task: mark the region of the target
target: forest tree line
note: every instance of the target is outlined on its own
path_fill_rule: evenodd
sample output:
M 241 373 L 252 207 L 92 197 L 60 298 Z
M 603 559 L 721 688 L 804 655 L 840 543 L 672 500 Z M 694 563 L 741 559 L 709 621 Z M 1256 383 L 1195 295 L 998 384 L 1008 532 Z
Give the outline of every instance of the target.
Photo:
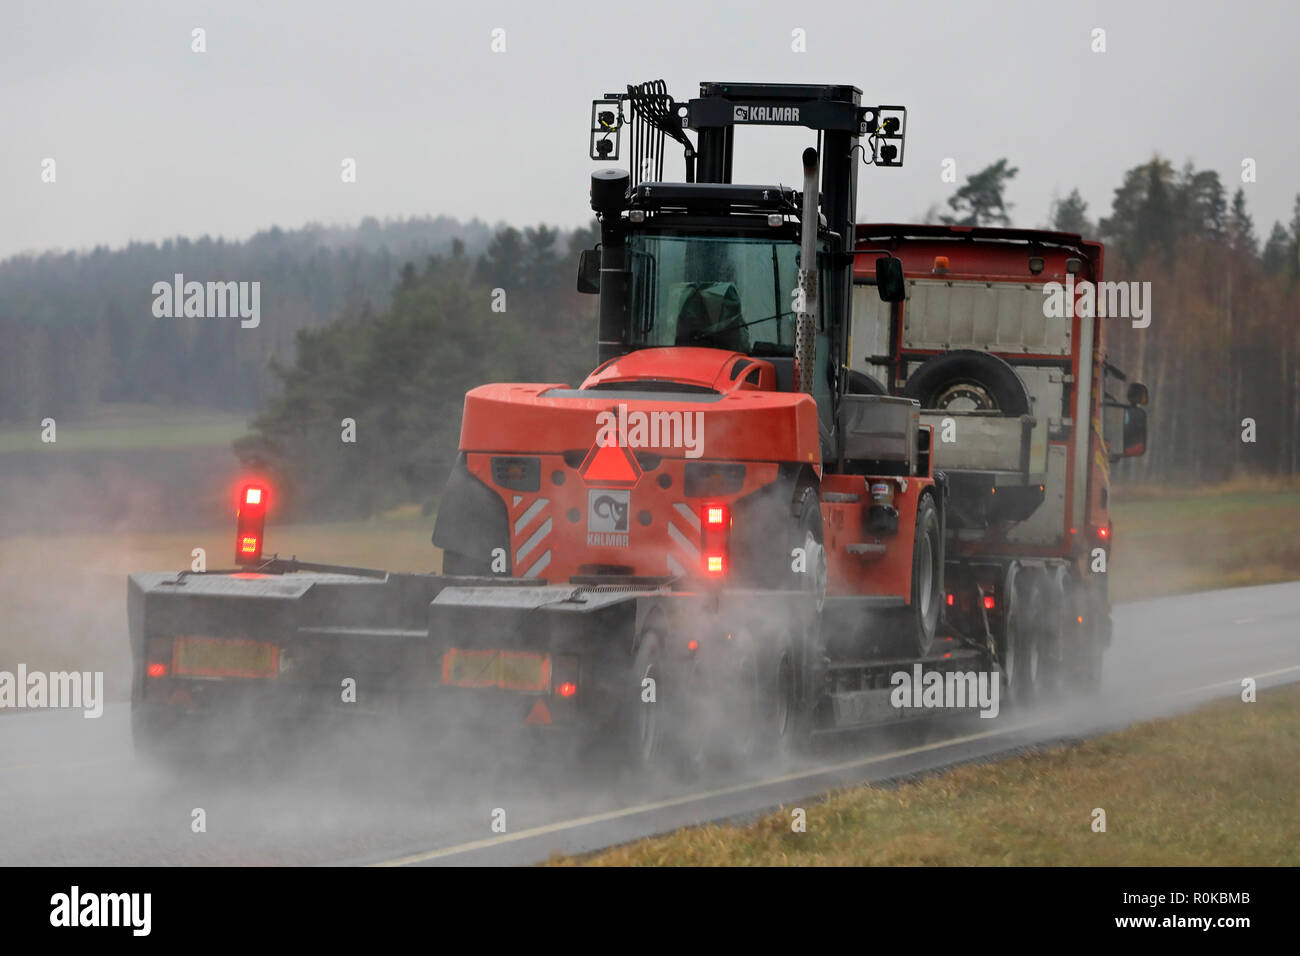
M 17 257 L 0 264 L 0 419 L 31 422 L 47 415 L 73 415 L 106 401 L 140 401 L 260 412 L 238 453 L 277 472 L 300 506 L 314 513 L 353 514 L 408 501 L 433 502 L 455 454 L 462 395 L 474 385 L 493 380 L 579 381 L 594 362 L 595 301 L 573 291 L 577 252 L 597 242 L 592 227 L 568 233 L 542 225 L 521 230 L 439 218 L 338 229 L 271 230 L 243 243 L 178 240 L 89 253 Z M 1119 468 L 1117 479 L 1190 483 L 1221 480 L 1241 471 L 1295 476 L 1300 465 L 1300 196 L 1289 222 L 1274 222 L 1262 237 L 1247 209 L 1243 187 L 1229 193 L 1217 173 L 1155 157 L 1126 171 L 1107 211 L 1094 219 L 1077 190 L 1052 203 L 1048 227 L 1105 241 L 1107 280 L 1151 282 L 1151 325 L 1137 330 L 1124 320 L 1108 320 L 1110 360 L 1151 389 L 1148 454 Z M 151 284 L 176 273 L 192 279 L 261 279 L 263 321 L 257 330 L 242 330 L 236 320 L 151 318 Z M 1003 159 L 975 173 L 925 219 L 959 224 L 1006 225 L 1014 219 L 1004 194 L 1018 170 Z M 357 441 L 340 454 L 340 421 L 355 420 Z M 1241 440 L 1249 418 L 1255 442 Z

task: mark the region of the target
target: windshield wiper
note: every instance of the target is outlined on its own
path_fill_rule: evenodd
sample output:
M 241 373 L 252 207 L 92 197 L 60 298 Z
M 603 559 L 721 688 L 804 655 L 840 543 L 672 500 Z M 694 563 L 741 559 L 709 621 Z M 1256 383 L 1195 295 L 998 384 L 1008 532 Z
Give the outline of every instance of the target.
M 792 316 L 796 314 L 791 310 L 787 310 L 776 314 L 744 322 L 733 323 L 718 329 L 696 331 L 689 336 L 690 341 L 696 341 L 744 328 L 752 325 L 786 316 Z

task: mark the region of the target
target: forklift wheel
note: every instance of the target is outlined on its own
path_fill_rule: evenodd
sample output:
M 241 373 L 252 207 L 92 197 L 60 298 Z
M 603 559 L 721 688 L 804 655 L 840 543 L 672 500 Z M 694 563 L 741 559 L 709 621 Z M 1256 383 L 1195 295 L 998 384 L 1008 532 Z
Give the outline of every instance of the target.
M 929 495 L 923 495 L 918 502 L 913 553 L 911 603 L 907 615 L 913 650 L 917 656 L 926 656 L 932 647 L 940 614 L 942 595 L 942 547 L 939 516 L 933 498 Z

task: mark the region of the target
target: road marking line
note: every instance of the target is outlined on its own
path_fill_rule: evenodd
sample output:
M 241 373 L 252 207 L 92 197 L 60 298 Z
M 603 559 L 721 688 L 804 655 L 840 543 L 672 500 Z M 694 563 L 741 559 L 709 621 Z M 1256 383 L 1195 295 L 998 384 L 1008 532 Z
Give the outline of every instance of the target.
M 684 795 L 659 801 L 557 822 L 467 843 L 369 864 L 373 866 L 402 866 L 508 843 L 646 812 L 663 809 L 810 777 L 820 776 L 897 758 L 1010 733 L 1035 726 L 1046 721 L 1033 722 L 953 738 L 924 745 L 787 774 L 762 780 L 734 785 L 700 793 Z
M 373 867 L 394 867 L 429 861 L 630 816 L 744 792 L 762 787 L 830 774 L 955 745 L 991 738 L 1039 726 L 1057 720 L 1060 715 L 1053 715 L 1042 719 L 871 756 L 751 782 L 738 784 L 695 794 L 688 794 L 659 801 L 580 817 L 452 846 L 403 856 L 368 864 Z M 1239 687 L 1240 679 L 1232 679 L 1159 695 L 1154 700 L 1176 697 L 1230 686 Z M 1257 679 L 1300 671 L 1300 664 L 1256 674 Z

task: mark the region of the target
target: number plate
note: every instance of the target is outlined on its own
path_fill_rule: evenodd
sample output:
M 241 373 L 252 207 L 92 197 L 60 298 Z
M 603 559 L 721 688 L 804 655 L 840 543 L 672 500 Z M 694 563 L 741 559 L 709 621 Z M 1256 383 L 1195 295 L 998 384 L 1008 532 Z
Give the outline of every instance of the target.
M 174 643 L 172 672 L 178 676 L 261 678 L 275 678 L 278 674 L 279 648 L 274 644 L 240 639 L 196 638 L 179 638 Z
M 477 688 L 496 688 L 508 690 L 544 692 L 550 689 L 550 657 L 546 655 L 499 650 L 472 650 L 449 648 L 444 655 L 442 670 L 442 682 L 446 685 Z

